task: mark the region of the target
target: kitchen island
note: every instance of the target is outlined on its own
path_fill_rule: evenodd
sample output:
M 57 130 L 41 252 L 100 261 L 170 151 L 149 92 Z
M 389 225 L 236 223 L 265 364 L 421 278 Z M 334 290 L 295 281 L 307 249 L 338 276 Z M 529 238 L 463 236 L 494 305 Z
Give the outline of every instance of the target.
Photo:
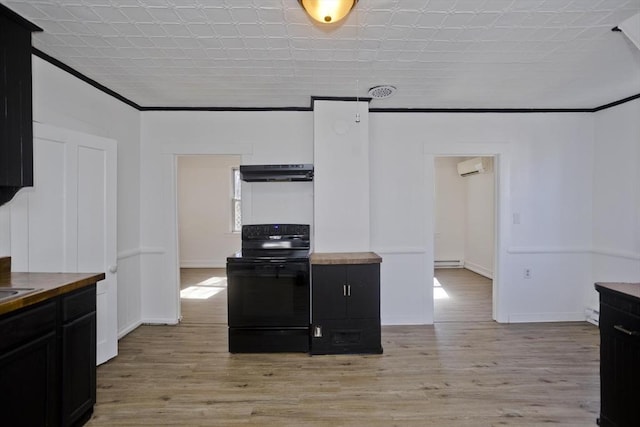
M 96 395 L 96 283 L 105 278 L 105 273 L 31 273 L 10 271 L 10 261 L 3 257 L 0 261 L 0 294 L 5 298 L 0 298 L 0 402 L 2 425 L 21 426 L 48 425 L 53 426 L 83 425 L 91 416 Z

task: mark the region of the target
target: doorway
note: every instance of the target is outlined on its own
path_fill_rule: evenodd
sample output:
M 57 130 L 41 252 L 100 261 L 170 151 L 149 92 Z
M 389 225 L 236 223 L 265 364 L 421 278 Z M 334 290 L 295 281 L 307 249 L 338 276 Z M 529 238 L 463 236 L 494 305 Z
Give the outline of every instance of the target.
M 178 247 L 180 275 L 180 317 L 182 322 L 208 324 L 227 323 L 226 305 L 226 258 L 240 249 L 241 199 L 238 170 L 242 156 L 232 155 L 177 155 L 177 185 Z
M 495 259 L 496 227 L 496 172 L 493 156 L 474 157 L 450 156 L 434 157 L 434 178 L 435 186 L 434 209 L 434 272 L 433 276 L 434 322 L 465 321 L 492 321 L 494 312 L 493 283 Z

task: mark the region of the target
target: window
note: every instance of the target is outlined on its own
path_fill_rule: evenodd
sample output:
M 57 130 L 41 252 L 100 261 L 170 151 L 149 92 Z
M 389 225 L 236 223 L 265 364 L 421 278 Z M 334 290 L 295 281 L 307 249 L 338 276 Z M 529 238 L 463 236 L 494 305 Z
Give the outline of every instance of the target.
M 238 167 L 234 167 L 232 170 L 232 198 L 231 202 L 232 210 L 232 232 L 240 232 L 242 227 L 241 199 L 241 187 L 240 172 Z

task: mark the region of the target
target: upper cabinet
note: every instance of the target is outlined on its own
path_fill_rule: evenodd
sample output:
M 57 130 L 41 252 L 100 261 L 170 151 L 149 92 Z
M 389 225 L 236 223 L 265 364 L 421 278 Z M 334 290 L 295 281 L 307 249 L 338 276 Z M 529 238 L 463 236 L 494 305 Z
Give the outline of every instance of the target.
M 20 188 L 33 185 L 33 146 L 32 99 L 31 32 L 42 30 L 6 7 L 0 4 L 0 206 L 10 200 Z

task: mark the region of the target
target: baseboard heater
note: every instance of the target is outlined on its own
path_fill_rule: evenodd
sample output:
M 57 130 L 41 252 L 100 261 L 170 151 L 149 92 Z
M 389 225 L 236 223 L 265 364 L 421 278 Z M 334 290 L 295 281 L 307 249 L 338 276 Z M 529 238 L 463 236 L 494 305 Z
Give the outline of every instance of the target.
M 434 268 L 462 268 L 464 263 L 460 260 L 435 260 L 434 263 Z
M 599 314 L 600 314 L 598 309 L 588 308 L 586 310 L 585 308 L 585 313 L 586 321 L 593 324 L 597 326 L 599 325 Z

